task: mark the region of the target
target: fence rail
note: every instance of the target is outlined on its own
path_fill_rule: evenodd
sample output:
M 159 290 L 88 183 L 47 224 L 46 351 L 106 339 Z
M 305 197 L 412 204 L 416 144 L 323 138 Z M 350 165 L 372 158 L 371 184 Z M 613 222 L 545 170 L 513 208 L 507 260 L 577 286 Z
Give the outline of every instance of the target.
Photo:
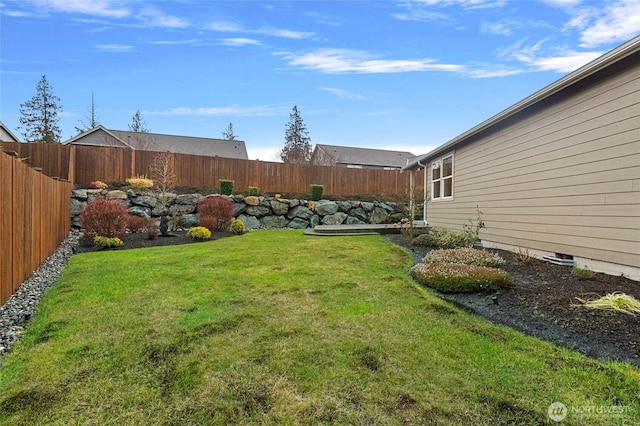
M 0 152 L 0 304 L 4 303 L 18 288 L 23 281 L 50 255 L 54 252 L 70 231 L 70 198 L 72 186 L 70 182 L 53 179 L 31 168 L 16 158 Z M 50 164 L 63 163 L 63 156 L 58 155 L 64 150 L 54 146 L 45 148 L 41 151 L 34 151 L 38 155 L 51 154 Z
M 175 172 L 180 186 L 208 186 L 217 188 L 219 179 L 229 179 L 235 181 L 236 190 L 245 191 L 248 186 L 258 186 L 262 192 L 296 193 L 308 193 L 310 183 L 324 185 L 324 193 L 333 196 L 382 195 L 403 196 L 409 189 L 409 173 L 401 173 L 397 170 L 367 169 L 354 169 L 342 167 L 283 163 L 178 154 L 173 154 Z M 149 175 L 149 167 L 158 152 L 133 150 L 115 147 L 75 146 L 56 144 L 3 143 L 6 149 L 14 150 L 32 166 L 42 168 L 45 174 L 67 179 L 74 183 L 88 183 L 94 180 L 108 182 L 122 182 L 135 175 Z M 416 178 L 417 188 L 421 189 L 423 180 L 421 171 Z

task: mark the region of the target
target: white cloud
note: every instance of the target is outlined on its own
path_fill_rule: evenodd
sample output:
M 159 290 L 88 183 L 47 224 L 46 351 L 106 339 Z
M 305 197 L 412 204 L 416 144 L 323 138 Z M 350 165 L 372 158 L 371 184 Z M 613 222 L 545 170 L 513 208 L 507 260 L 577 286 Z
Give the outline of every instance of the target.
M 116 18 L 123 18 L 131 15 L 131 9 L 122 6 L 122 1 L 106 0 L 93 0 L 89 1 L 85 0 L 29 0 L 29 2 L 36 6 L 40 10 L 47 11 L 52 10 L 56 12 L 71 13 L 76 13 Z
M 168 28 L 184 28 L 190 25 L 189 21 L 170 15 L 165 14 L 156 8 L 151 6 L 145 6 L 140 12 L 140 13 L 136 16 L 148 25 L 146 26 Z
M 393 73 L 423 71 L 463 72 L 464 67 L 459 65 L 438 63 L 433 59 L 416 59 L 412 60 L 402 59 L 378 59 L 364 51 L 344 49 L 320 49 L 299 55 L 288 53 L 282 55 L 289 61 L 289 65 L 315 70 L 329 74 L 356 73 Z
M 203 107 L 199 108 L 181 107 L 172 108 L 168 110 L 156 111 L 144 111 L 144 114 L 150 115 L 169 116 L 275 116 L 287 113 L 289 106 L 279 105 L 261 105 L 244 107 L 237 105 L 222 107 Z
M 275 28 L 270 28 L 248 29 L 237 23 L 226 21 L 215 21 L 210 23 L 206 27 L 208 30 L 220 32 L 231 32 L 249 34 L 254 34 L 291 39 L 307 39 L 313 37 L 316 33 L 310 32 L 295 31 Z
M 236 46 L 257 45 L 261 45 L 260 41 L 254 39 L 246 38 L 224 38 L 226 39 L 221 39 L 220 38 L 219 43 L 226 46 Z
M 497 22 L 493 23 L 487 22 L 483 22 L 480 29 L 481 33 L 490 34 L 502 35 L 507 36 L 512 34 L 511 26 L 503 22 Z
M 581 46 L 586 48 L 600 46 L 608 43 L 625 41 L 632 38 L 640 33 L 640 0 L 623 0 L 607 5 L 601 10 L 601 14 L 592 25 L 584 29 L 580 38 L 581 42 Z
M 564 73 L 572 72 L 573 71 L 601 56 L 604 52 L 577 52 L 569 50 L 564 55 L 552 57 L 545 57 L 537 58 L 530 63 L 541 71 L 552 71 Z
M 548 48 L 545 46 L 550 40 L 544 39 L 530 45 L 525 45 L 523 40 L 518 42 L 499 53 L 499 56 L 514 59 L 524 64 L 531 69 L 535 71 L 550 71 L 562 73 L 566 73 L 571 72 L 602 55 L 604 52 L 596 51 L 585 51 L 581 52 L 565 47 L 552 47 Z
M 317 89 L 321 90 L 336 96 L 342 99 L 359 100 L 364 99 L 364 96 L 357 94 L 352 93 L 342 89 L 326 87 L 317 87 Z
M 247 155 L 250 160 L 259 160 L 267 162 L 283 162 L 277 155 L 282 147 L 255 147 L 247 146 Z
M 101 44 L 96 46 L 99 50 L 107 52 L 129 52 L 134 51 L 134 46 L 129 45 L 109 44 Z

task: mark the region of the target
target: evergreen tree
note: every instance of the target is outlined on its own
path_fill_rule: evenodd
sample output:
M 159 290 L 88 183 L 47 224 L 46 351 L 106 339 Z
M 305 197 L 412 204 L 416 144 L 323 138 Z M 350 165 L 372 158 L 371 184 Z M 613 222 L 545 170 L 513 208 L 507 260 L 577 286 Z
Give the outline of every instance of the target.
M 80 121 L 81 127 L 74 127 L 79 134 L 92 129 L 100 125 L 100 123 L 96 113 L 96 110 L 93 92 L 92 94 L 92 98 L 91 105 L 90 114 L 88 117 L 85 113 L 84 119 Z
M 130 131 L 132 132 L 141 133 L 149 133 L 150 131 L 147 127 L 146 129 L 146 124 L 142 118 L 141 115 L 140 111 L 138 110 L 134 115 L 132 118 L 132 123 L 128 126 Z
M 286 127 L 285 138 L 285 145 L 278 154 L 281 160 L 286 163 L 309 163 L 312 152 L 308 131 L 301 117 L 297 106 L 293 106 L 293 111 L 290 115 L 290 120 Z
M 30 142 L 53 143 L 60 142 L 61 136 L 61 131 L 58 125 L 59 120 L 57 112 L 62 111 L 62 106 L 59 105 L 60 99 L 53 94 L 53 89 L 47 80 L 44 74 L 36 87 L 36 95 L 29 100 L 20 105 L 20 128 L 23 129 L 22 135 L 25 141 Z
M 233 124 L 229 123 L 226 129 L 222 133 L 222 138 L 226 140 L 233 141 L 238 140 L 238 138 L 234 133 L 233 128 Z

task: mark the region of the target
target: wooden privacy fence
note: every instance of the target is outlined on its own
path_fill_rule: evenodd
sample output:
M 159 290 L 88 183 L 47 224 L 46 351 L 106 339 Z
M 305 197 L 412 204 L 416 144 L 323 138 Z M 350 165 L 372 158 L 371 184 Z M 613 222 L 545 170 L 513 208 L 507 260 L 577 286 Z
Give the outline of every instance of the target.
M 18 288 L 23 281 L 50 255 L 54 252 L 70 231 L 70 199 L 72 187 L 70 182 L 55 180 L 32 168 L 15 158 L 0 152 L 0 304 L 4 303 Z M 56 154 L 58 148 L 46 147 Z M 63 157 L 51 156 L 56 161 Z M 3 148 L 7 148 L 3 141 Z
M 398 170 L 366 169 L 271 162 L 178 154 L 172 154 L 174 169 L 180 186 L 209 186 L 217 188 L 219 179 L 233 179 L 236 191 L 246 191 L 249 186 L 256 186 L 265 192 L 294 193 L 308 193 L 310 184 L 324 184 L 324 194 L 339 196 L 372 195 L 404 195 L 410 188 L 410 173 L 402 173 Z M 101 147 L 76 145 L 5 143 L 5 148 L 17 151 L 32 166 L 42 168 L 47 175 L 68 179 L 73 183 L 86 184 L 95 180 L 106 182 L 125 182 L 127 178 L 137 175 L 149 175 L 149 168 L 158 152 L 134 150 L 116 147 Z M 422 187 L 422 171 L 416 177 L 417 189 Z

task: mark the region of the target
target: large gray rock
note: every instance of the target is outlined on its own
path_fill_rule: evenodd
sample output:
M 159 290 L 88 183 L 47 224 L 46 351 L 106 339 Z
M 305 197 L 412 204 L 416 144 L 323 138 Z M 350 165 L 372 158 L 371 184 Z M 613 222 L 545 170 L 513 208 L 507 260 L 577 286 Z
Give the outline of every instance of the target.
M 320 224 L 320 216 L 316 214 L 310 218 L 310 227 L 312 227 L 312 228 L 319 224 Z
M 246 211 L 247 205 L 243 202 L 235 202 L 234 205 L 234 217 L 236 217 L 242 214 Z
M 76 190 L 72 190 L 72 198 L 75 198 L 81 200 L 86 200 L 87 198 L 87 189 L 74 189 Z
M 349 215 L 363 222 L 366 222 L 367 218 L 367 214 L 366 213 L 362 207 L 358 207 L 351 210 L 350 209 Z
M 199 194 L 181 194 L 176 196 L 175 202 L 176 204 L 185 205 L 197 205 L 203 198 L 203 196 Z
M 308 208 L 304 206 L 298 205 L 289 211 L 287 217 L 291 219 L 295 218 L 299 218 L 303 219 L 307 221 L 312 217 L 314 213 Z
M 113 190 L 107 192 L 106 197 L 109 199 L 115 199 L 126 200 L 128 197 L 126 193 L 120 190 Z
M 322 215 L 320 216 L 332 215 L 338 211 L 338 206 L 336 202 L 325 200 L 321 200 L 315 203 L 315 210 L 317 214 Z
M 269 203 L 274 215 L 285 215 L 288 213 L 289 209 L 289 204 L 281 202 L 277 200 L 273 199 Z
M 336 213 L 329 215 L 324 216 L 322 219 L 322 224 L 329 225 L 338 225 L 343 223 L 347 217 L 348 216 L 346 213 L 342 212 L 336 212 Z
M 374 203 L 372 202 L 361 202 L 361 206 L 366 212 L 370 212 L 372 211 L 374 207 Z
M 392 212 L 394 211 L 394 207 L 386 203 L 378 202 L 376 202 L 374 206 L 379 207 L 387 211 L 388 212 Z
M 350 202 L 346 201 L 339 201 L 337 202 L 336 202 L 338 206 L 338 211 L 345 212 L 343 213 L 348 213 L 351 208 L 352 207 Z
M 148 195 L 143 195 L 132 198 L 131 199 L 132 204 L 150 208 L 153 209 L 157 204 L 157 200 L 154 196 Z
M 297 229 L 304 229 L 308 227 L 309 225 L 309 220 L 304 219 L 299 217 L 295 217 L 289 222 L 287 226 L 288 228 Z
M 186 214 L 182 217 L 181 221 L 181 225 L 186 229 L 200 225 L 199 224 L 199 219 L 197 215 L 198 214 Z
M 159 203 L 153 208 L 151 213 L 153 217 L 157 217 L 162 216 L 169 213 L 169 209 L 164 207 L 162 204 Z
M 283 216 L 275 216 L 267 216 L 260 219 L 260 227 L 263 228 L 270 229 L 277 228 L 275 229 L 283 228 L 287 227 L 288 220 Z
M 246 196 L 244 200 L 245 203 L 250 206 L 257 206 L 260 204 L 260 200 L 259 197 L 255 196 Z
M 365 224 L 367 223 L 353 216 L 348 216 L 345 222 L 347 224 L 351 224 L 349 225 L 356 224 Z
M 185 214 L 191 214 L 196 212 L 197 206 L 198 205 L 192 204 L 191 205 L 185 204 L 173 204 L 169 209 L 169 214 L 172 215 L 176 213 L 181 212 Z
M 151 216 L 151 209 L 145 207 L 139 206 L 133 206 L 128 209 L 129 214 L 136 216 L 139 216 L 145 218 L 150 218 Z
M 270 208 L 263 206 L 257 205 L 259 206 L 253 206 L 247 207 L 245 214 L 253 216 L 260 218 L 271 214 L 271 212 Z
M 289 208 L 293 208 L 300 205 L 301 204 L 299 199 L 290 199 L 289 202 Z
M 243 214 L 238 217 L 238 219 L 242 221 L 245 225 L 245 229 L 250 230 L 252 230 L 259 229 L 260 225 L 259 221 L 256 217 L 252 216 L 248 216 Z
M 76 216 L 80 214 L 83 208 L 86 206 L 87 202 L 79 201 L 78 199 L 72 198 L 71 201 L 71 214 L 72 216 Z
M 389 212 L 386 210 L 380 207 L 374 207 L 373 211 L 369 214 L 369 223 L 374 224 L 380 224 L 387 223 L 388 215 L 389 217 Z

